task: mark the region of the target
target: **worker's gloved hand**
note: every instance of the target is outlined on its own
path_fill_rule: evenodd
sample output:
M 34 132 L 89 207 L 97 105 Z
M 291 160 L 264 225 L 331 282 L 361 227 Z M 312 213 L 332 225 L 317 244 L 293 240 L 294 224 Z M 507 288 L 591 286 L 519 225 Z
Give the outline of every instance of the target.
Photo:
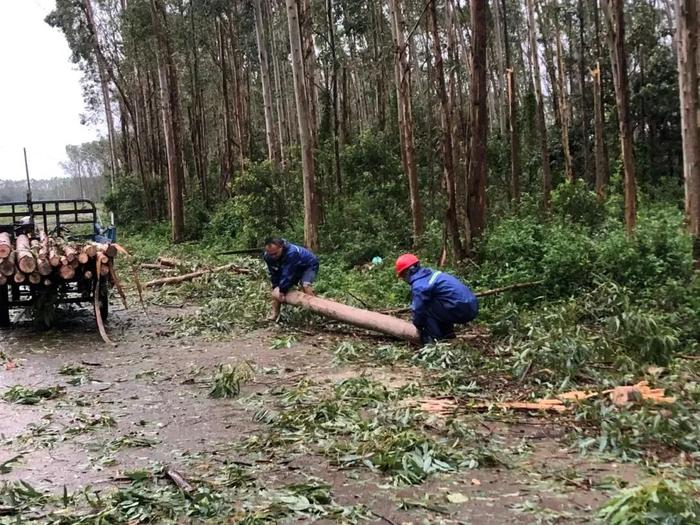
M 274 299 L 280 302 L 285 302 L 286 297 L 285 294 L 280 291 L 278 287 L 277 287 L 273 289 L 272 294 Z

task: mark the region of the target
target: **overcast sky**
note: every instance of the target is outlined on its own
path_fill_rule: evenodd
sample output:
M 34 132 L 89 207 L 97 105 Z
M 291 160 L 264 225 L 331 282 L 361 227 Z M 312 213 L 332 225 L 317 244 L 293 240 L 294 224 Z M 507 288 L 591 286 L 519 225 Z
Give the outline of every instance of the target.
M 44 19 L 54 6 L 53 0 L 0 0 L 0 125 L 0 179 L 19 179 L 25 177 L 22 147 L 27 147 L 31 178 L 47 178 L 64 175 L 58 163 L 65 159 L 65 145 L 82 143 L 97 138 L 101 131 L 92 126 L 80 125 L 80 115 L 84 109 L 80 84 L 81 75 L 70 59 L 70 52 L 62 32 L 45 24 Z

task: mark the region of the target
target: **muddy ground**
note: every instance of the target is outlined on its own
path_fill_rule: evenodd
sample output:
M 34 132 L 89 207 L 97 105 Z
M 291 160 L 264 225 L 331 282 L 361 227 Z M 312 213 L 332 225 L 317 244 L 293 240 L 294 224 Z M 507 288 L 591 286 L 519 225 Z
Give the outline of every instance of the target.
M 313 477 L 329 483 L 334 500 L 341 505 L 363 504 L 372 511 L 367 522 L 395 524 L 450 523 L 479 524 L 534 523 L 593 523 L 596 509 L 611 496 L 604 481 L 609 478 L 633 481 L 640 475 L 633 466 L 595 461 L 569 450 L 562 426 L 550 416 L 516 418 L 507 422 L 485 419 L 481 424 L 508 448 L 523 448 L 513 466 L 484 468 L 437 475 L 416 486 L 396 486 L 390 478 L 367 468 L 339 469 L 310 447 L 292 447 L 285 455 L 270 449 L 269 454 L 247 453 L 236 444 L 265 430 L 252 417 L 261 408 L 275 405 L 280 388 L 291 387 L 304 378 L 332 385 L 345 378 L 368 375 L 392 388 L 422 379 L 416 368 L 338 365 L 326 343 L 334 334 L 306 335 L 289 348 L 272 349 L 271 342 L 285 332 L 285 326 L 268 326 L 223 342 L 197 337 L 175 337 L 167 320 L 174 310 L 150 306 L 148 316 L 138 310 L 113 309 L 107 328 L 118 345 L 112 348 L 102 343 L 95 330 L 91 312 L 83 311 L 64 319 L 56 330 L 37 335 L 27 322 L 0 332 L 2 351 L 12 360 L 0 369 L 0 394 L 16 384 L 34 388 L 61 385 L 65 394 L 29 407 L 0 400 L 0 462 L 22 455 L 0 481 L 24 480 L 36 488 L 58 494 L 87 487 L 105 494 L 128 483 L 123 473 L 157 464 L 170 465 L 186 476 L 206 478 L 207 465 L 231 460 L 249 469 L 258 487 L 269 489 Z M 249 361 L 257 372 L 253 381 L 243 386 L 242 394 L 236 399 L 213 399 L 208 396 L 211 375 L 217 364 Z M 69 384 L 75 378 L 58 373 L 65 365 L 79 365 L 88 370 L 90 380 L 84 384 Z M 286 517 L 283 522 L 314 522 L 308 515 Z M 113 418 L 114 426 L 92 425 L 99 419 Z M 315 522 L 331 523 L 327 517 Z

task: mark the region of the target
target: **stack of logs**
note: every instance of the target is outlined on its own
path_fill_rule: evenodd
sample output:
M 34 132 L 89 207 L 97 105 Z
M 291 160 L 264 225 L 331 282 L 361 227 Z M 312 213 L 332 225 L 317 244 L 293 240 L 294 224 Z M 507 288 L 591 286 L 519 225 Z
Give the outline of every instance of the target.
M 49 236 L 41 232 L 39 239 L 31 239 L 26 235 L 18 235 L 13 244 L 11 234 L 0 231 L 0 285 L 11 283 L 49 286 L 79 279 L 91 280 L 99 275 L 103 277 L 109 275 L 112 261 L 117 252 L 116 246 L 88 241 L 83 243 L 69 242 L 60 237 Z

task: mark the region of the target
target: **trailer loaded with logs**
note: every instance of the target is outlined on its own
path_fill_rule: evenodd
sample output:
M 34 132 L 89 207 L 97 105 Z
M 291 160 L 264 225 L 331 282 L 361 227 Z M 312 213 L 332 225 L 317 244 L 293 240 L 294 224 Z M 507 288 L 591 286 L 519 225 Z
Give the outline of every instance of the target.
M 102 322 L 109 314 L 108 294 L 115 277 L 113 263 L 119 245 L 112 243 L 114 239 L 113 228 L 104 231 L 100 228 L 95 204 L 87 200 L 53 200 L 16 202 L 0 204 L 0 326 L 10 325 L 10 309 L 29 307 L 42 298 L 49 297 L 56 303 L 88 303 L 94 307 L 98 325 L 105 338 Z

